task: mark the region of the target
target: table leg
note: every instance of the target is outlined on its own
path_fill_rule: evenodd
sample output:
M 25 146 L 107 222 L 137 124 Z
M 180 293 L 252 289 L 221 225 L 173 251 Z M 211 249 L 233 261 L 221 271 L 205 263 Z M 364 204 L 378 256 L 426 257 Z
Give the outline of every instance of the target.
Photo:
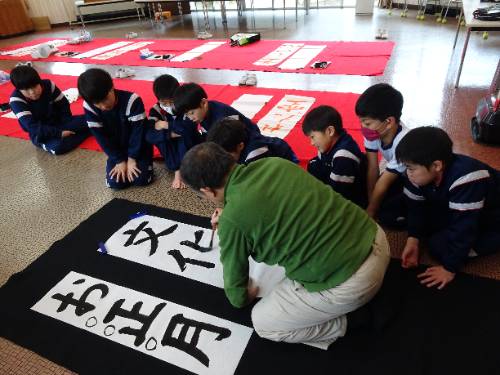
M 154 14 L 154 4 L 151 4 L 149 1 L 147 4 L 148 10 L 150 21 L 153 30 L 155 26 L 154 20 L 153 22 Z
M 454 42 L 453 49 L 455 49 L 457 41 L 460 28 L 461 18 L 462 20 L 463 14 L 463 7 L 462 5 L 460 12 L 460 16 L 459 14 L 457 29 Z
M 139 8 L 138 4 L 136 2 L 135 4 L 136 10 L 138 17 L 139 20 L 142 26 L 142 19 L 140 15 Z
M 462 53 L 460 64 L 456 81 L 455 86 L 456 89 L 458 87 L 462 69 L 465 56 L 468 45 L 469 40 L 471 32 L 471 28 L 469 26 L 467 29 L 467 33 L 464 46 Z
M 286 0 L 283 0 L 283 14 L 284 28 L 286 28 L 286 13 L 285 15 L 286 9 Z
M 224 0 L 221 0 L 221 5 L 220 3 L 221 8 L 221 12 L 222 22 L 223 24 L 227 24 L 227 20 L 226 9 Z
M 208 11 L 208 5 L 206 0 L 202 0 L 202 5 L 204 18 L 205 24 L 205 30 L 207 33 L 209 29 L 210 30 L 209 18 Z
M 85 26 L 83 16 L 81 11 L 81 7 L 77 5 L 76 6 L 77 10 L 80 17 L 80 21 L 83 29 L 84 27 L 85 29 Z

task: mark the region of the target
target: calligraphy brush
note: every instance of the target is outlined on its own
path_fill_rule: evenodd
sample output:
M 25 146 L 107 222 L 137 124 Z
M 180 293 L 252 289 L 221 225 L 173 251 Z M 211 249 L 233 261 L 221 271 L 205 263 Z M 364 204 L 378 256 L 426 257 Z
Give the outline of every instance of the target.
M 209 245 L 209 248 L 212 249 L 213 247 L 213 243 L 215 231 L 216 228 L 214 226 L 212 229 L 211 237 Z

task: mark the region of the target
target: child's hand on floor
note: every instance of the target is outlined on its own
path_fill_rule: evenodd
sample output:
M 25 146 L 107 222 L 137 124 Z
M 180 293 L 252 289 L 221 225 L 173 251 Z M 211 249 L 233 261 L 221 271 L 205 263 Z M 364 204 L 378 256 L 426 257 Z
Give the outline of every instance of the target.
M 434 266 L 426 269 L 426 271 L 422 273 L 417 276 L 420 280 L 421 284 L 422 284 L 428 287 L 432 287 L 437 285 L 439 290 L 443 289 L 446 285 L 454 279 L 455 274 L 447 270 L 441 266 Z
M 132 182 L 139 176 L 141 172 L 139 168 L 137 166 L 136 160 L 132 158 L 128 158 L 126 169 L 128 181 Z
M 417 267 L 419 263 L 419 240 L 416 238 L 408 237 L 405 247 L 402 254 L 402 268 L 408 268 Z
M 115 165 L 109 174 L 110 178 L 115 179 L 118 183 L 122 181 L 125 182 L 127 171 L 127 162 L 123 161 Z

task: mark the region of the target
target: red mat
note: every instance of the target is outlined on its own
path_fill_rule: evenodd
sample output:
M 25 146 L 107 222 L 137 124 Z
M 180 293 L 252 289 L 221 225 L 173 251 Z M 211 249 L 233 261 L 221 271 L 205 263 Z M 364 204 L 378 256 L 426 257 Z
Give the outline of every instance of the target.
M 364 150 L 359 121 L 356 116 L 354 110 L 355 103 L 359 95 L 351 93 L 273 89 L 253 87 L 244 87 L 225 85 L 214 85 L 202 84 L 210 99 L 230 104 L 244 94 L 263 95 L 271 95 L 272 99 L 252 118 L 256 123 L 263 117 L 282 99 L 285 94 L 311 97 L 316 98 L 312 108 L 322 105 L 331 105 L 337 108 L 343 117 L 344 126 L 360 146 Z M 308 139 L 302 132 L 301 128 L 302 118 L 284 139 L 288 142 L 297 155 L 302 165 L 306 165 L 307 161 L 318 154 L 316 149 L 311 146 Z M 147 110 L 156 102 L 152 90 L 152 82 L 148 81 L 121 79 L 115 79 L 116 88 L 132 91 L 140 95 L 144 102 Z M 21 129 L 16 119 L 1 117 L 3 112 L 0 116 L 0 135 L 28 139 L 28 134 Z M 61 90 L 76 87 L 77 77 L 43 74 L 42 78 L 52 79 Z M 13 86 L 9 83 L 0 86 L 0 102 L 8 102 Z M 86 149 L 101 151 L 99 146 L 92 136 L 79 147 Z M 82 99 L 80 99 L 70 105 L 74 114 L 83 114 Z
M 82 53 L 119 42 L 139 43 L 144 41 L 153 43 L 105 60 L 96 59 L 97 56 L 84 58 L 72 57 L 50 56 L 42 61 L 61 62 L 76 62 L 90 64 L 100 64 L 163 67 L 215 69 L 243 70 L 277 72 L 294 72 L 312 74 L 330 74 L 363 75 L 367 76 L 382 75 L 392 52 L 395 43 L 386 41 L 376 42 L 348 42 L 264 40 L 242 47 L 230 47 L 227 41 L 207 40 L 190 40 L 96 39 L 91 42 L 78 45 L 64 45 L 58 48 L 61 52 L 70 51 Z M 260 59 L 276 49 L 284 43 L 302 43 L 307 46 L 325 45 L 326 47 L 316 56 L 312 58 L 311 63 L 318 60 L 331 61 L 331 65 L 324 69 L 312 69 L 309 62 L 305 68 L 294 70 L 277 68 L 281 62 L 271 66 L 253 65 Z M 224 44 L 189 61 L 147 60 L 140 59 L 139 54 L 140 49 L 147 48 L 158 54 L 174 54 L 178 56 L 204 44 L 224 41 Z M 54 39 L 38 39 L 29 42 L 0 49 L 0 59 L 22 61 L 33 60 L 30 54 L 23 56 L 1 55 L 6 52 L 53 40 Z

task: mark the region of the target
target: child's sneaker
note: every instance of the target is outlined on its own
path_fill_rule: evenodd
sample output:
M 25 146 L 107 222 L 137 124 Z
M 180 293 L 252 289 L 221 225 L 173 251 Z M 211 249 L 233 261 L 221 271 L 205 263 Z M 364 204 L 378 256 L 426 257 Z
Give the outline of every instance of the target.
M 375 37 L 377 39 L 384 40 L 388 38 L 388 33 L 387 29 L 378 29 L 378 31 Z
M 20 62 L 16 63 L 15 67 L 22 66 L 27 66 L 32 67 L 32 62 L 30 61 L 26 61 L 28 62 Z
M 197 36 L 198 39 L 203 39 L 201 40 L 209 39 L 213 37 L 213 35 L 207 31 L 202 31 L 198 33 Z
M 256 74 L 255 74 L 251 73 L 253 74 L 248 74 L 248 77 L 246 81 L 246 85 L 249 86 L 256 86 L 257 82 Z
M 116 72 L 115 74 L 116 78 L 125 78 L 130 77 L 135 75 L 135 71 L 133 69 L 129 68 L 119 68 Z
M 241 86 L 245 86 L 249 75 L 247 74 L 249 73 L 247 73 L 243 75 L 239 81 L 239 85 Z

